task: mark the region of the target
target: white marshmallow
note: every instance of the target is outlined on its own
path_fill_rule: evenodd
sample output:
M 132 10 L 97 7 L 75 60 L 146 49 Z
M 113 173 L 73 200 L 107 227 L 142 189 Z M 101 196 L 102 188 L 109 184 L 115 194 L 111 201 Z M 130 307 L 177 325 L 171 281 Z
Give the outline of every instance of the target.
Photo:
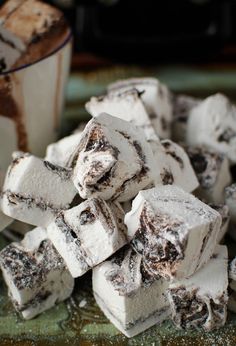
M 94 197 L 98 196 L 104 199 L 116 199 L 121 202 L 129 200 L 135 196 L 139 190 L 144 188 L 154 181 L 154 157 L 150 146 L 145 139 L 144 133 L 140 129 L 125 121 L 107 114 L 103 113 L 89 122 L 84 130 L 82 138 L 78 147 L 75 151 L 71 158 L 70 167 L 74 167 L 72 179 L 82 198 Z
M 196 191 L 196 195 L 200 198 L 206 200 L 207 202 L 219 204 L 224 202 L 224 191 L 225 187 L 231 183 L 231 177 L 228 158 L 223 154 L 218 153 L 210 149 L 207 149 L 203 147 L 189 147 L 187 150 L 191 163 L 199 181 L 200 185 L 199 189 Z
M 56 218 L 54 222 L 48 227 L 48 235 L 56 248 L 65 261 L 67 266 L 73 277 L 77 277 L 82 275 L 90 269 L 106 259 L 121 247 L 127 243 L 126 234 L 126 228 L 123 222 L 124 214 L 122 208 L 117 204 L 110 202 L 106 202 L 98 198 L 92 198 L 82 203 L 78 206 L 66 211 L 62 211 Z
M 166 185 L 167 184 L 174 184 L 182 188 L 187 192 L 191 192 L 195 190 L 199 185 L 199 183 L 191 164 L 187 154 L 183 148 L 179 145 L 170 140 L 162 140 L 161 143 L 165 153 L 167 159 L 160 161 L 160 166 L 163 165 L 162 171 L 161 172 L 162 184 Z
M 168 287 L 168 283 L 164 280 L 160 278 L 152 282 L 148 282 L 145 277 L 141 272 L 141 256 L 129 248 L 124 249 L 107 261 L 98 266 L 93 269 L 93 290 L 94 296 L 99 306 L 109 320 L 124 334 L 128 337 L 134 336 L 154 325 L 159 324 L 169 317 L 170 312 L 168 302 L 165 296 L 165 292 Z
M 0 264 L 6 284 L 7 284 L 10 296 L 17 311 L 21 312 L 23 318 L 30 319 L 44 311 L 52 307 L 58 302 L 63 301 L 71 295 L 74 285 L 74 280 L 68 271 L 62 258 L 56 251 L 50 240 L 47 239 L 47 231 L 39 227 L 26 234 L 22 242 L 18 243 L 13 243 L 9 245 L 0 252 Z
M 133 78 L 131 79 L 121 80 L 109 85 L 108 88 L 108 92 L 119 93 L 123 91 L 128 90 L 133 88 L 137 89 L 140 94 L 141 92 L 141 99 L 142 99 L 152 124 L 157 134 L 161 138 L 170 138 L 171 133 L 172 111 L 172 104 L 169 90 L 165 85 L 160 83 L 157 79 L 153 78 Z
M 190 111 L 195 107 L 201 102 L 201 100 L 196 98 L 185 95 L 179 94 L 181 95 L 175 95 L 173 101 L 173 112 L 172 133 L 172 137 L 174 141 L 178 142 L 182 142 L 184 143 L 186 138 L 187 124 L 188 119 L 190 114 Z
M 155 132 L 153 128 L 147 112 L 143 103 L 141 97 L 140 93 L 135 89 L 132 89 L 121 92 L 112 92 L 107 95 L 98 97 L 92 97 L 89 102 L 87 102 L 85 106 L 88 112 L 94 117 L 96 117 L 100 114 L 104 112 L 124 120 L 132 123 L 138 127 L 142 128 L 145 134 L 147 140 L 148 140 L 155 136 Z
M 62 13 L 56 9 L 40 1 L 32 0 L 17 1 L 15 0 L 9 0 L 0 8 L 0 35 L 1 39 L 0 44 L 0 59 L 2 62 L 1 71 L 6 71 L 14 65 L 32 43 L 35 40 L 39 40 L 53 28 L 55 29 L 56 25 L 62 20 Z M 43 56 L 38 56 L 36 60 L 42 57 Z M 38 53 L 40 55 L 41 48 Z
M 7 172 L 3 188 L 3 196 L 1 204 L 2 209 L 5 214 L 23 222 L 38 226 L 47 227 L 50 222 L 52 222 L 55 216 L 60 210 L 67 209 L 75 196 L 76 191 L 70 178 L 72 172 L 65 168 L 51 164 L 47 161 L 44 161 L 30 154 L 16 153 L 12 163 Z
M 63 167 L 67 167 L 70 158 L 80 141 L 82 136 L 82 132 L 79 131 L 69 136 L 63 138 L 57 142 L 51 144 L 47 147 L 45 159 L 46 160 L 56 165 L 62 166 Z
M 225 201 L 226 203 L 229 208 L 230 217 L 234 224 L 235 222 L 236 224 L 236 184 L 233 184 L 225 188 Z
M 1 190 L 3 185 L 5 174 L 0 169 L 0 231 L 4 230 L 5 228 L 11 224 L 14 220 L 3 213 L 2 214 L 1 207 L 1 201 L 2 197 L 1 194 Z
M 228 98 L 221 94 L 216 94 L 207 98 L 191 111 L 187 127 L 187 133 L 186 140 L 189 145 L 203 145 L 213 149 L 226 155 L 232 163 L 236 163 L 236 107 L 230 102 Z
M 192 328 L 202 328 L 208 331 L 221 327 L 225 324 L 227 315 L 227 305 L 228 297 L 227 293 L 228 281 L 228 272 L 227 274 L 228 259 L 227 246 L 217 246 L 213 256 L 205 266 L 194 274 L 192 277 L 176 282 L 170 284 L 168 291 L 168 295 L 172 312 L 172 318 L 177 327 L 185 329 Z
M 141 191 L 134 200 L 132 205 L 132 209 L 125 217 L 125 222 L 128 228 L 128 238 L 136 251 L 144 256 L 144 264 L 147 271 L 155 277 L 160 275 L 168 279 L 178 279 L 191 276 L 195 271 L 203 266 L 209 259 L 213 253 L 218 235 L 220 231 L 221 222 L 221 218 L 220 214 L 196 198 L 192 195 L 185 192 L 177 186 L 165 185 L 167 186 L 159 186 L 149 190 Z

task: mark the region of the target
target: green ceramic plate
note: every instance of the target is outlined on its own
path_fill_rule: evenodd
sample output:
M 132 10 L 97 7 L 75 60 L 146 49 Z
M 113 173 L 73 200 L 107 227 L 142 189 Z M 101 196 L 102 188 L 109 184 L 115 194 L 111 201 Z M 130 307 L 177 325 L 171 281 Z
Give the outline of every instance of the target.
M 202 331 L 178 331 L 171 322 L 167 322 L 160 326 L 155 326 L 136 337 L 129 339 L 123 336 L 104 316 L 97 306 L 93 298 L 91 290 L 91 278 L 89 274 L 76 281 L 76 286 L 72 297 L 67 301 L 62 303 L 31 321 L 23 321 L 15 312 L 8 297 L 5 285 L 0 277 L 0 346 L 12 345 L 33 346 L 62 345 L 99 346 L 174 346 L 182 345 L 188 346 L 236 346 L 236 315 L 229 314 L 226 326 L 217 331 L 210 333 L 206 333 Z M 90 72 L 83 72 L 72 75 L 69 84 L 67 95 L 67 105 L 63 123 L 62 134 L 66 134 L 72 129 L 77 126 L 79 122 L 89 118 L 83 107 L 84 103 L 92 95 L 103 93 L 106 85 L 115 79 L 136 76 L 150 75 L 158 77 L 174 91 L 201 96 L 205 96 L 218 91 L 223 92 L 236 99 L 236 69 L 226 70 L 218 67 L 210 68 L 186 68 L 182 66 L 168 66 L 157 69 L 141 69 L 137 67 L 116 67 Z M 6 240 L 0 235 L 0 248 L 6 246 Z M 234 244 L 230 241 L 231 252 L 236 254 L 236 245 L 234 250 Z

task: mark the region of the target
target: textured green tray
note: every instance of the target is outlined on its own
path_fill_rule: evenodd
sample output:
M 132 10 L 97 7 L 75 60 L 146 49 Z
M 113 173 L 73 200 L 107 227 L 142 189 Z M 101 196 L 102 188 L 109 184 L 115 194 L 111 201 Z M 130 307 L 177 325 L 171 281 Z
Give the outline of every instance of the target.
M 31 346 L 64 345 L 95 346 L 174 346 L 182 345 L 191 346 L 236 346 L 236 315 L 229 314 L 226 326 L 217 331 L 210 333 L 206 333 L 202 331 L 179 331 L 169 321 L 160 326 L 154 326 L 147 331 L 136 337 L 129 339 L 120 334 L 118 330 L 107 320 L 96 305 L 91 292 L 91 278 L 89 274 L 76 281 L 76 286 L 72 297 L 67 301 L 44 313 L 31 321 L 23 321 L 15 312 L 8 298 L 5 285 L 0 276 L 0 346 L 11 345 Z M 84 109 L 84 104 L 91 95 L 97 95 L 103 93 L 107 84 L 119 78 L 148 75 L 158 77 L 170 87 L 173 91 L 180 92 L 201 96 L 205 96 L 218 91 L 224 92 L 236 100 L 236 69 L 223 68 L 218 66 L 207 68 L 176 66 L 166 66 L 159 68 L 146 68 L 117 66 L 90 72 L 84 72 L 73 74 L 70 79 L 67 92 L 67 105 L 63 122 L 62 135 L 66 134 L 77 126 L 79 122 L 89 118 Z M 7 244 L 4 238 L 0 235 L 0 248 Z M 85 299 L 87 304 L 80 308 L 80 303 Z M 231 252 L 236 254 L 233 243 L 231 243 Z

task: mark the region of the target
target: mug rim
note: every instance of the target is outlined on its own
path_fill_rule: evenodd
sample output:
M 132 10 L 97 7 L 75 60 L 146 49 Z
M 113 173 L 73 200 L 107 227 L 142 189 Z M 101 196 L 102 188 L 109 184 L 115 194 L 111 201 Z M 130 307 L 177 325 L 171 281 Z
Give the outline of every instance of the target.
M 0 73 L 0 76 L 2 76 L 10 74 L 25 69 L 38 63 L 50 57 L 62 49 L 63 49 L 72 38 L 73 34 L 72 35 L 72 31 L 69 27 L 69 31 L 68 34 L 63 42 L 53 50 L 53 51 L 39 59 L 31 63 L 25 64 L 15 68 L 10 69 L 6 71 Z

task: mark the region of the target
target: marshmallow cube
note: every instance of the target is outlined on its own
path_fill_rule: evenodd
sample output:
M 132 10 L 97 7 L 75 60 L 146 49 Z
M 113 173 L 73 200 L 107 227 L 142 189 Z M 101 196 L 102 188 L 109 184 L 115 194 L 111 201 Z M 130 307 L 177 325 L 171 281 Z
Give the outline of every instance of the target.
M 68 136 L 63 138 L 57 142 L 55 143 L 50 144 L 47 148 L 46 153 L 45 160 L 51 162 L 52 164 L 64 167 L 68 167 L 68 164 L 72 154 L 77 147 L 80 141 L 82 136 L 82 132 L 80 131 Z
M 4 175 L 3 171 L 0 170 L 0 231 L 4 230 L 7 226 L 9 226 L 14 220 L 8 216 L 3 213 L 2 214 L 1 207 L 1 198 L 2 198 L 1 194 L 1 190 L 4 180 L 5 175 Z
M 228 158 L 223 154 L 218 153 L 212 150 L 201 147 L 189 147 L 187 150 L 190 160 L 198 179 L 200 186 L 196 193 L 198 197 L 205 200 L 210 203 L 224 203 L 224 191 L 225 187 L 231 183 L 231 177 Z
M 82 198 L 96 197 L 98 196 L 106 200 L 113 199 L 122 202 L 128 201 L 136 195 L 140 189 L 142 189 L 149 185 L 154 179 L 154 157 L 150 146 L 145 139 L 144 133 L 132 124 L 118 118 L 103 113 L 89 122 L 84 130 L 82 138 L 78 147 L 71 159 L 70 167 L 73 167 L 73 175 L 72 179 Z
M 25 58 L 25 62 L 31 63 L 43 57 L 49 49 L 46 38 L 50 35 L 52 43 L 61 34 L 65 26 L 62 17 L 62 13 L 56 9 L 40 1 L 32 0 L 9 0 L 0 8 L 0 47 L 1 71 L 6 71 L 17 64 L 23 54 Z M 44 44 L 40 44 L 42 40 Z
M 221 217 L 219 213 L 190 194 L 185 192 L 177 186 L 166 185 L 139 192 L 132 205 L 132 210 L 125 217 L 125 222 L 128 228 L 128 238 L 131 242 L 131 246 L 144 257 L 143 261 L 146 270 L 154 277 L 162 276 L 168 280 L 179 279 L 191 276 L 197 270 L 203 266 L 209 260 L 213 253 L 220 230 L 221 222 Z
M 171 134 L 172 110 L 172 103 L 169 89 L 165 85 L 160 83 L 157 79 L 153 78 L 133 78 L 131 79 L 121 80 L 109 85 L 108 88 L 108 92 L 118 93 L 135 88 L 141 94 L 141 98 L 144 104 L 152 124 L 155 130 L 157 135 L 161 138 L 170 138 Z
M 141 265 L 142 257 L 131 249 L 127 248 L 122 250 L 108 261 L 101 264 L 93 269 L 93 275 L 92 279 L 93 285 L 93 292 L 97 303 L 108 319 L 124 334 L 128 337 L 132 337 L 138 334 L 152 326 L 160 323 L 167 319 L 170 313 L 169 304 L 165 296 L 165 292 L 168 287 L 168 282 L 160 278 L 150 283 L 146 279 L 141 270 Z
M 135 89 L 129 89 L 129 90 L 118 92 L 112 92 L 104 96 L 92 97 L 89 102 L 85 106 L 88 112 L 94 117 L 96 117 L 100 114 L 105 112 L 111 115 L 132 123 L 138 127 L 142 128 L 145 134 L 147 140 L 151 139 L 154 135 L 155 138 L 155 132 L 148 114 L 142 101 L 141 94 Z
M 198 105 L 201 101 L 202 100 L 187 95 L 183 95 L 182 94 L 178 95 L 174 95 L 173 100 L 173 114 L 172 133 L 172 137 L 174 141 L 179 142 L 185 142 L 187 129 L 187 124 L 190 113 L 192 109 Z
M 27 234 L 21 243 L 13 243 L 9 245 L 0 252 L 0 266 L 2 270 L 3 276 L 8 287 L 9 294 L 16 310 L 20 312 L 25 319 L 30 319 L 52 307 L 58 302 L 63 301 L 71 295 L 74 285 L 74 280 L 67 269 L 63 260 L 55 249 L 50 240 L 47 239 L 47 231 L 38 227 Z
M 78 206 L 62 212 L 57 216 L 55 221 L 48 228 L 48 235 L 59 253 L 63 258 L 72 276 L 77 277 L 82 275 L 89 270 L 106 259 L 127 243 L 126 232 L 126 228 L 123 222 L 124 212 L 118 203 L 106 202 L 98 198 L 91 198 L 82 203 Z
M 53 220 L 56 214 L 61 210 L 69 208 L 69 206 L 76 194 L 76 190 L 71 180 L 71 171 L 62 167 L 54 165 L 47 161 L 42 160 L 30 154 L 15 154 L 13 161 L 7 172 L 3 188 L 3 196 L 1 206 L 3 212 L 7 215 L 23 222 L 38 226 L 47 227 Z
M 187 127 L 187 131 L 186 140 L 188 145 L 203 145 L 226 155 L 232 164 L 236 162 L 236 107 L 232 104 L 230 102 L 228 98 L 221 94 L 217 94 L 207 98 L 191 111 Z
M 199 186 L 199 182 L 193 169 L 187 154 L 183 148 L 179 145 L 170 140 L 162 140 L 161 143 L 164 149 L 166 159 L 162 161 L 163 167 L 161 171 L 161 181 L 163 185 L 169 184 L 173 184 L 179 186 L 187 192 L 191 192 L 195 190 Z M 161 167 L 161 161 L 160 165 Z
M 222 327 L 225 324 L 227 315 L 227 305 L 228 297 L 227 293 L 228 281 L 228 274 L 227 270 L 228 262 L 227 246 L 217 246 L 213 256 L 205 266 L 198 271 L 190 278 L 175 282 L 170 284 L 168 291 L 168 296 L 172 313 L 172 318 L 176 326 L 181 329 L 196 328 L 202 328 L 208 331 Z

